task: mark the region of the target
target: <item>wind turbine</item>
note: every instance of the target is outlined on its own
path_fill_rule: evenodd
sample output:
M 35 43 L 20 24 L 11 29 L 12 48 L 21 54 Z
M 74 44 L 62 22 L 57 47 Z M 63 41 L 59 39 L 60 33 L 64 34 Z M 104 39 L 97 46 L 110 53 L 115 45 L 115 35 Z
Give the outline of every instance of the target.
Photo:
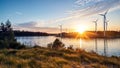
M 95 23 L 95 31 L 97 34 L 97 25 L 98 19 L 92 22 Z
M 104 37 L 105 37 L 106 25 L 106 14 L 108 13 L 108 9 L 104 14 L 98 14 L 102 16 L 103 16 L 103 20 L 104 32 Z
M 98 19 L 97 19 L 94 21 L 92 22 L 95 23 L 95 31 L 97 34 L 97 25 Z M 95 38 L 95 50 L 97 53 L 97 38 Z
M 102 16 L 103 16 L 103 20 L 104 30 L 104 53 L 105 57 L 107 54 L 106 47 L 108 46 L 107 43 L 107 39 L 105 38 L 106 34 L 105 31 L 106 33 L 108 23 L 106 19 L 106 14 L 108 13 L 108 9 L 104 14 L 98 14 Z
M 62 40 L 62 25 L 58 25 L 60 26 L 60 32 L 61 42 Z
M 107 20 L 106 23 L 106 32 L 108 29 L 108 24 L 109 20 Z

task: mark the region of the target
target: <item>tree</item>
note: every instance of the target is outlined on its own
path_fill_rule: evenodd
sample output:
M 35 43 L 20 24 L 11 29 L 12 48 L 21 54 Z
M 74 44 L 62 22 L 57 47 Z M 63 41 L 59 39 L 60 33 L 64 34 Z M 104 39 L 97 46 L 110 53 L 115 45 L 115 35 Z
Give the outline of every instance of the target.
M 11 21 L 10 23 L 9 18 L 6 22 L 6 26 L 7 30 L 10 30 L 11 28 Z
M 18 43 L 15 39 L 14 33 L 11 26 L 11 22 L 8 20 L 4 23 L 6 24 L 2 23 L 1 22 L 1 26 L 0 39 L 0 49 L 9 48 L 18 49 L 25 48 L 25 46 L 20 44 L 21 43 Z
M 11 21 L 10 23 L 9 18 L 5 23 L 5 25 L 2 21 L 1 26 L 1 32 L 2 30 L 0 37 L 1 35 L 0 39 L 5 40 L 6 39 L 10 40 L 14 40 L 15 38 L 14 39 L 14 34 L 12 29 L 11 26 Z
M 1 29 L 4 33 L 7 29 L 5 27 L 4 23 L 2 21 L 1 25 Z
M 59 49 L 59 48 L 63 48 L 64 46 L 64 44 L 58 39 L 56 39 L 53 43 L 52 48 Z

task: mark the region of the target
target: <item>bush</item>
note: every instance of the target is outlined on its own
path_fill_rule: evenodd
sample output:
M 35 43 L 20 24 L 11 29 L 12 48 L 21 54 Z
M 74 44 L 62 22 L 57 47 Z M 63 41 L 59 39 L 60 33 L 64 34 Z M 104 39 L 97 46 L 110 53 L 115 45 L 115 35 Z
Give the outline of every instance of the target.
M 48 48 L 52 48 L 52 45 L 54 44 L 50 43 L 47 45 Z
M 63 48 L 64 46 L 64 44 L 58 39 L 56 39 L 53 43 L 52 48 L 57 49 Z
M 73 50 L 73 45 L 70 45 L 67 49 Z
M 12 49 L 19 49 L 26 48 L 26 46 L 25 45 L 21 45 L 21 44 L 15 41 L 9 41 L 7 40 L 3 41 L 5 40 L 0 40 L 0 49 L 7 49 L 11 48 Z
M 3 49 L 8 48 L 9 44 L 8 41 L 4 40 L 6 41 L 0 40 L 0 49 Z
M 20 43 L 13 41 L 12 41 L 8 44 L 10 44 L 9 47 L 10 48 L 15 49 L 19 49 L 26 48 L 26 46 L 25 45 L 21 45 Z

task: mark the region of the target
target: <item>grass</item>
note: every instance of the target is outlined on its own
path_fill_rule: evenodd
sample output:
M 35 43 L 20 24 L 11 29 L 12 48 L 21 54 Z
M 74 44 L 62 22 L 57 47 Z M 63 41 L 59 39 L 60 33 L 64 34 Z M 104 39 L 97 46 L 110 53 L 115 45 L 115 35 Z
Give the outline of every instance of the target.
M 0 50 L 0 68 L 86 68 L 84 67 L 89 68 L 120 68 L 120 57 L 114 57 L 116 56 L 111 57 L 107 57 L 101 56 L 97 54 L 84 51 L 85 50 L 79 50 L 81 49 L 77 50 L 63 49 L 55 49 L 40 47 L 32 47 L 34 48 L 18 49 L 20 50 L 12 49 L 4 49 Z

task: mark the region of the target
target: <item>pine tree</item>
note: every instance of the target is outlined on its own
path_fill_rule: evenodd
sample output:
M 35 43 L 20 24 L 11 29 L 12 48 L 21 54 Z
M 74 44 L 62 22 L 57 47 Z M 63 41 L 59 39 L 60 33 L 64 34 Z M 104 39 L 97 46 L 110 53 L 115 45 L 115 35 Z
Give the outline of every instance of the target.
M 6 24 L 2 23 L 1 24 L 1 32 L 2 30 L 0 39 L 5 40 L 5 39 L 10 40 L 10 41 L 15 39 L 14 36 L 13 29 L 12 31 L 11 25 L 11 21 L 10 23 L 9 19 L 4 23 Z

